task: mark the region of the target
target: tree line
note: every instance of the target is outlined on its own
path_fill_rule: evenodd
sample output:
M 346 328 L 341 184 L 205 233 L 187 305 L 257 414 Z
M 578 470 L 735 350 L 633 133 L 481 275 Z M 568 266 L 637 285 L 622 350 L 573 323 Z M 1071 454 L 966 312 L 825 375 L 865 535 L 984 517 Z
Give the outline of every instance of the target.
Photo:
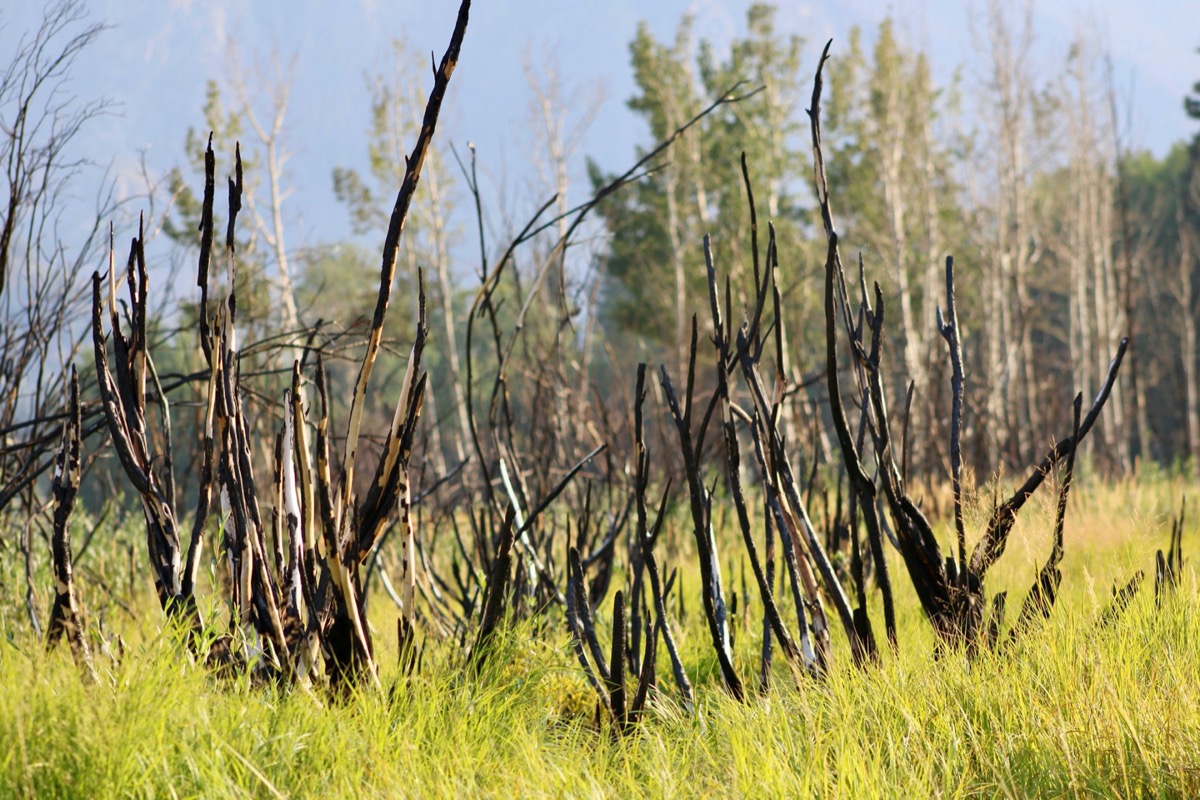
M 969 463 L 981 477 L 1026 464 L 1038 447 L 1034 432 L 1065 420 L 1062 397 L 1095 390 L 1111 351 L 1122 336 L 1132 335 L 1128 382 L 1115 388 L 1112 416 L 1101 423 L 1089 452 L 1094 465 L 1110 473 L 1127 474 L 1140 463 L 1184 464 L 1200 455 L 1196 348 L 1197 288 L 1200 271 L 1195 242 L 1200 135 L 1160 158 L 1132 149 L 1110 58 L 1084 29 L 1040 71 L 1034 69 L 1032 7 L 988 2 L 971 32 L 983 76 L 967 82 L 960 70 L 939 82 L 926 51 L 907 42 L 889 17 L 868 35 L 856 27 L 830 60 L 826 133 L 830 181 L 850 195 L 839 233 L 843 248 L 861 257 L 894 301 L 896 322 L 885 346 L 895 352 L 892 403 L 903 405 L 908 382 L 915 384 L 910 423 L 918 431 L 947 424 L 937 414 L 948 369 L 934 322 L 944 257 L 956 255 L 967 361 L 976 365 L 967 378 L 969 413 L 962 436 Z M 777 32 L 774 7 L 755 4 L 748 12 L 745 32 L 721 58 L 709 42 L 694 42 L 690 18 L 683 21 L 673 41 L 659 42 L 643 26 L 629 49 L 638 93 L 628 101 L 656 140 L 679 124 L 689 110 L 743 78 L 761 91 L 694 127 L 668 162 L 601 210 L 609 237 L 596 265 L 605 280 L 603 315 L 611 336 L 682 348 L 691 311 L 703 305 L 703 268 L 693 242 L 707 232 L 726 263 L 747 265 L 746 212 L 738 171 L 741 152 L 767 193 L 760 206 L 777 228 L 786 302 L 803 327 L 792 334 L 792 382 L 799 387 L 819 363 L 819 297 L 813 277 L 821 255 L 805 151 L 801 72 L 806 53 L 802 39 Z M 944 474 L 949 456 L 935 438 L 914 445 L 914 468 Z M 1200 97 L 1191 97 L 1185 112 L 1200 119 Z
M 1041 446 L 1036 431 L 1068 424 L 1065 397 L 1095 391 L 1118 339 L 1131 336 L 1125 376 L 1084 452 L 1088 464 L 1115 475 L 1146 465 L 1187 466 L 1200 454 L 1200 383 L 1197 342 L 1200 229 L 1200 133 L 1161 157 L 1132 148 L 1110 58 L 1086 32 L 1035 72 L 1031 10 L 989 2 L 972 31 L 982 77 L 938 79 L 927 52 L 909 42 L 891 18 L 836 45 L 828 67 L 825 130 L 829 179 L 848 196 L 840 221 L 841 246 L 882 282 L 892 313 L 885 340 L 889 404 L 904 409 L 907 427 L 937 435 L 912 437 L 909 468 L 937 480 L 948 473 L 946 401 L 949 368 L 935 326 L 943 259 L 956 255 L 966 374 L 962 450 L 978 481 L 1031 463 Z M 547 200 L 525 246 L 507 255 L 488 242 L 511 240 L 519 215 L 487 193 L 470 147 L 433 142 L 398 257 L 397 302 L 415 302 L 418 269 L 424 267 L 430 335 L 426 356 L 430 374 L 419 452 L 431 476 L 444 476 L 471 458 L 470 407 L 510 421 L 549 405 L 558 424 L 536 435 L 560 465 L 602 443 L 600 421 L 629 395 L 603 391 L 642 361 L 685 367 L 692 314 L 708 305 L 701 239 L 707 233 L 718 262 L 730 265 L 731 303 L 748 310 L 756 300 L 747 188 L 754 185 L 760 225 L 775 229 L 782 306 L 792 322 L 779 347 L 786 399 L 782 411 L 797 458 L 836 462 L 822 380 L 820 271 L 824 244 L 806 149 L 805 81 L 813 56 L 802 37 L 779 31 L 775 7 L 756 3 L 727 49 L 699 39 L 688 16 L 664 42 L 642 24 L 628 50 L 636 91 L 626 104 L 645 124 L 632 173 L 611 174 L 589 160 L 584 185 L 570 179 L 601 98 L 592 86 L 574 85 L 555 63 L 527 63 L 530 194 Z M 237 234 L 241 304 L 251 408 L 270 409 L 289 382 L 293 358 L 323 347 L 334 408 L 350 393 L 377 267 L 360 239 L 311 244 L 295 230 L 288 178 L 287 114 L 293 62 L 275 53 L 255 70 L 233 51 L 227 71 L 211 80 L 178 170 L 146 181 L 147 241 L 162 233 L 174 246 L 176 268 L 194 256 L 207 140 L 227 158 L 239 144 L 245 165 L 247 213 Z M 63 377 L 85 343 L 86 291 L 80 266 L 98 257 L 105 222 L 133 208 L 102 195 L 87 241 L 72 251 L 49 234 L 64 181 L 86 166 L 64 155 L 73 137 L 106 108 L 102 102 L 60 108 L 35 102 L 103 32 L 75 2 L 60 2 L 14 60 L 3 85 L 8 153 L 10 200 L 2 231 L 5 317 L 0 499 L 29 499 L 50 467 L 65 401 Z M 373 103 L 364 115 L 368 169 L 337 168 L 330 183 L 355 234 L 380 228 L 386 198 L 405 169 L 404 146 L 420 130 L 422 58 L 400 41 L 369 81 Z M 165 392 L 192 385 L 184 407 L 200 407 L 201 356 L 180 332 L 193 329 L 199 309 L 181 290 L 153 313 L 148 323 Z M 411 330 L 398 322 L 386 329 L 383 348 L 402 355 L 411 345 Z M 468 329 L 465 316 L 482 290 L 494 322 Z M 367 399 L 368 430 L 387 428 L 390 406 Z M 395 394 L 404 373 L 400 362 L 379 374 L 382 397 Z M 85 436 L 99 432 L 86 400 L 96 377 L 83 367 Z M 176 439 L 196 449 L 199 421 L 183 418 Z M 471 359 L 499 359 L 503 379 L 471 370 Z M 588 195 L 599 197 L 576 232 L 570 212 Z M 1182 111 L 1200 120 L 1200 83 Z M 40 128 L 28 117 L 39 110 L 60 128 Z
M 964 445 L 969 466 L 982 478 L 1026 465 L 1039 447 L 1034 431 L 1067 421 L 1061 400 L 1077 391 L 1094 392 L 1113 346 L 1130 334 L 1129 372 L 1085 456 L 1108 474 L 1127 474 L 1143 463 L 1186 466 L 1200 454 L 1200 385 L 1197 368 L 1197 145 L 1181 143 L 1161 158 L 1133 148 L 1110 57 L 1083 26 L 1064 51 L 1035 60 L 1032 6 L 987 2 L 967 32 L 980 56 L 976 78 L 936 77 L 927 52 L 909 41 L 890 17 L 868 32 L 856 27 L 830 60 L 826 131 L 830 179 L 849 193 L 841 244 L 882 277 L 897 314 L 885 347 L 895 350 L 892 403 L 909 407 L 911 428 L 942 430 L 946 369 L 934 318 L 945 255 L 957 256 L 968 374 Z M 636 92 L 625 103 L 646 125 L 636 159 L 687 124 L 672 148 L 596 208 L 587 244 L 574 244 L 548 267 L 554 234 L 562 235 L 572 192 L 596 191 L 617 177 L 588 159 L 586 187 L 571 186 L 571 160 L 599 105 L 570 96 L 556 64 L 527 65 L 534 193 L 553 194 L 558 223 L 542 232 L 536 255 L 514 264 L 513 305 L 519 308 L 532 293 L 558 312 L 524 320 L 535 351 L 567 363 L 553 398 L 558 412 L 589 413 L 586 384 L 624 374 L 640 359 L 683 365 L 691 314 L 705 306 L 704 266 L 696 242 L 707 233 L 720 260 L 733 265 L 732 283 L 742 308 L 752 306 L 747 209 L 741 160 L 760 189 L 761 216 L 774 226 L 782 259 L 783 301 L 799 324 L 786 346 L 794 425 L 829 413 L 819 385 L 821 232 L 806 153 L 803 78 L 812 56 L 803 37 L 779 31 L 775 6 L 755 3 L 727 50 L 696 37 L 693 18 L 684 16 L 671 39 L 659 42 L 643 23 L 628 48 Z M 412 289 L 418 267 L 428 267 L 436 378 L 430 394 L 434 459 L 440 474 L 467 455 L 466 391 L 462 366 L 466 345 L 456 327 L 491 254 L 470 270 L 474 205 L 482 191 L 465 162 L 475 154 L 436 144 L 402 252 L 402 280 Z M 280 189 L 288 70 L 275 55 L 270 105 L 256 110 L 242 79 L 214 80 L 205 104 L 205 123 L 222 142 L 250 138 L 248 165 L 261 160 L 267 186 L 249 188 L 255 229 L 266 308 L 277 308 L 295 328 L 298 315 L 349 318 L 362 306 L 329 297 L 324 285 L 357 285 L 374 267 L 353 240 L 290 251 L 284 246 Z M 404 167 L 403 142 L 418 130 L 424 98 L 411 77 L 421 70 L 421 58 L 399 41 L 384 66 L 368 79 L 373 99 L 366 119 L 368 171 L 336 168 L 331 184 L 356 234 L 379 227 L 382 198 Z M 919 474 L 944 475 L 950 456 L 934 437 L 913 444 L 912 467 Z M 181 187 L 179 232 L 187 236 L 196 208 Z M 797 446 L 832 456 L 832 442 L 796 435 Z M 688 126 L 697 111 L 721 97 L 737 98 Z M 487 207 L 480 222 L 499 229 L 508 213 Z M 203 137 L 193 131 L 187 145 L 197 170 Z M 1196 100 L 1187 101 L 1186 114 L 1200 115 Z

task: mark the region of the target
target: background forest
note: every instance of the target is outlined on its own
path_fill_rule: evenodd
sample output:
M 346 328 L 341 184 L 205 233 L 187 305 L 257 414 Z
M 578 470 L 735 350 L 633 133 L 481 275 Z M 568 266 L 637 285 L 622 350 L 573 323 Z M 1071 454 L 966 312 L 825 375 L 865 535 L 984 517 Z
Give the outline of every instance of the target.
M 1105 474 L 1127 474 L 1141 464 L 1184 467 L 1200 453 L 1200 379 L 1197 375 L 1197 231 L 1200 227 L 1200 134 L 1159 158 L 1129 148 L 1129 116 L 1103 43 L 1085 26 L 1056 63 L 1033 70 L 1033 12 L 989 2 L 969 32 L 981 60 L 944 83 L 933 78 L 926 54 L 899 33 L 891 19 L 834 46 L 825 132 L 831 181 L 846 190 L 841 246 L 862 259 L 895 304 L 890 332 L 892 403 L 902 405 L 912 380 L 911 426 L 920 431 L 941 425 L 947 381 L 934 319 L 943 257 L 956 256 L 968 376 L 964 444 L 967 463 L 982 477 L 1026 464 L 1040 446 L 1032 432 L 1067 425 L 1066 397 L 1075 389 L 1092 390 L 1119 337 L 1133 336 L 1126 376 L 1086 453 Z M 818 336 L 820 239 L 806 154 L 805 77 L 813 43 L 777 32 L 774 7 L 755 4 L 729 49 L 720 52 L 694 35 L 691 18 L 682 19 L 672 40 L 658 42 L 644 26 L 628 47 L 637 93 L 625 101 L 645 124 L 635 161 L 726 91 L 749 95 L 701 118 L 622 190 L 599 204 L 553 267 L 546 256 L 569 223 L 568 210 L 616 177 L 590 165 L 590 186 L 570 185 L 580 139 L 599 107 L 599 87 L 573 87 L 558 67 L 528 66 L 528 146 L 539 154 L 529 196 L 551 197 L 558 217 L 512 265 L 509 310 L 537 297 L 539 309 L 517 359 L 565 359 L 554 401 L 581 410 L 594 399 L 594 389 L 628 374 L 638 360 L 682 365 L 691 313 L 706 306 L 701 235 L 710 233 L 718 263 L 730 265 L 740 306 L 749 306 L 747 207 L 740 166 L 743 151 L 764 219 L 775 225 L 791 338 L 787 355 L 795 415 L 821 414 Z M 61 400 L 62 367 L 77 349 L 79 275 L 97 262 L 104 224 L 124 212 L 145 211 L 156 267 L 169 289 L 156 308 L 160 373 L 181 376 L 196 368 L 193 347 L 169 332 L 188 329 L 194 300 L 175 279 L 193 258 L 206 133 L 225 158 L 239 140 L 246 166 L 249 219 L 240 234 L 249 336 L 322 324 L 348 331 L 369 304 L 375 267 L 361 236 L 378 229 L 424 105 L 421 58 L 408 44 L 395 43 L 391 65 L 368 77 L 373 103 L 361 113 L 370 169 L 337 168 L 329 179 L 356 238 L 295 248 L 289 221 L 287 114 L 292 85 L 287 59 L 232 55 L 225 75 L 214 77 L 181 144 L 188 157 L 171 175 L 146 175 L 144 195 L 100 198 L 92 230 L 76 244 L 53 232 L 63 221 L 55 200 L 86 165 L 72 158 L 71 143 L 106 108 L 104 100 L 59 103 L 48 93 L 67 79 L 75 56 L 105 32 L 72 4 L 12 63 L 4 89 L 7 158 L 10 199 L 2 242 L 5 312 L 2 489 L 5 502 L 32 485 L 23 440 L 37 441 Z M 478 244 L 514 233 L 521 213 L 480 184 L 482 229 L 475 224 L 474 153 L 448 137 L 435 142 L 402 247 L 399 296 L 412 299 L 417 268 L 427 269 L 433 372 L 427 455 L 437 475 L 467 456 L 466 392 L 462 324 L 484 262 L 496 256 Z M 912 466 L 919 474 L 945 475 L 948 455 L 936 436 L 913 439 Z M 599 443 L 583 431 L 564 432 L 572 446 Z M 1200 100 L 1190 97 L 1179 112 L 1200 120 Z M 400 320 L 391 334 L 398 352 L 408 347 Z M 815 444 L 829 461 L 830 443 L 822 432 Z M 38 46 L 63 48 L 54 64 Z

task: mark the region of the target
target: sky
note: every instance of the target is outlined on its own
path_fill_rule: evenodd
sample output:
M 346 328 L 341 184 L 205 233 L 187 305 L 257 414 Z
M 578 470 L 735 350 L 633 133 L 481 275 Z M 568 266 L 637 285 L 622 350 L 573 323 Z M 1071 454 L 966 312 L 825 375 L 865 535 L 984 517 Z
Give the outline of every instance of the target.
M 89 18 L 112 26 L 81 58 L 70 87 L 80 98 L 106 97 L 114 102 L 114 112 L 90 125 L 79 153 L 111 171 L 121 192 L 136 192 L 141 185 L 137 167 L 142 154 L 152 173 L 161 174 L 184 160 L 183 141 L 188 127 L 203 127 L 204 82 L 223 77 L 231 42 L 239 49 L 243 63 L 268 62 L 272 50 L 297 60 L 285 138 L 292 157 L 285 177 L 291 191 L 286 207 L 290 244 L 299 248 L 348 236 L 349 217 L 333 196 L 331 172 L 335 166 L 365 167 L 369 104 L 367 75 L 386 66 L 390 41 L 403 37 L 415 50 L 442 55 L 457 13 L 457 0 L 155 0 L 88 0 Z M 581 99 L 603 94 L 602 105 L 581 145 L 574 173 L 575 187 L 583 183 L 583 155 L 613 172 L 631 165 L 636 145 L 649 143 L 646 128 L 624 105 L 633 92 L 628 45 L 643 18 L 659 40 L 669 40 L 684 13 L 695 14 L 697 35 L 721 47 L 743 32 L 747 3 L 740 0 L 476 0 L 458 68 L 454 74 L 439 135 L 459 146 L 474 142 L 486 190 L 505 195 L 514 206 L 536 206 L 529 190 L 531 163 L 526 63 L 538 70 L 554 65 Z M 1197 130 L 1182 113 L 1182 98 L 1200 78 L 1199 0 L 1043 0 L 1035 5 L 1035 67 L 1044 72 L 1058 64 L 1081 24 L 1095 30 L 1113 55 L 1117 86 L 1130 107 L 1131 143 L 1159 154 Z M 835 4 L 780 0 L 778 28 L 805 37 L 805 69 L 812 73 L 821 43 L 832 37 L 834 58 L 853 24 L 870 32 L 885 15 L 894 16 L 902 37 L 929 53 L 935 74 L 943 77 L 965 64 L 963 94 L 972 92 L 974 49 L 968 18 L 981 0 L 844 0 Z M 0 53 L 11 52 L 21 33 L 36 26 L 42 10 L 39 0 L 0 2 Z M 80 178 L 79 197 L 95 196 L 87 181 L 99 181 L 100 170 Z M 228 164 L 228 154 L 218 154 L 218 164 Z

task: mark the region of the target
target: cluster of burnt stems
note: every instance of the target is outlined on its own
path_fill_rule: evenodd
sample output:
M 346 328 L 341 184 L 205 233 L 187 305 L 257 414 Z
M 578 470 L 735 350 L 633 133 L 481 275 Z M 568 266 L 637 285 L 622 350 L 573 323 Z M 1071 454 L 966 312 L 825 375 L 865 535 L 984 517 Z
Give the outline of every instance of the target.
M 419 669 L 427 637 L 456 643 L 469 673 L 482 669 L 506 620 L 534 617 L 549 622 L 563 608 L 576 656 L 614 731 L 629 731 L 653 696 L 692 708 L 694 692 L 671 630 L 688 613 L 678 571 L 665 562 L 694 557 L 699 563 L 701 610 L 725 690 L 745 698 L 747 672 L 735 665 L 733 639 L 755 596 L 763 618 L 757 686 L 768 685 L 776 649 L 792 675 L 819 678 L 830 668 L 834 637 L 845 636 L 855 664 L 865 665 L 899 646 L 889 549 L 894 549 L 940 645 L 968 653 L 1007 647 L 1051 613 L 1060 584 L 1064 519 L 1078 446 L 1092 428 L 1114 385 L 1128 341 L 1123 340 L 1088 411 L 1075 396 L 1072 431 L 1057 438 L 1012 497 L 995 504 L 970 554 L 966 544 L 960 447 L 964 379 L 952 259 L 945 260 L 946 299 L 937 316 L 952 370 L 950 457 L 955 542 L 944 554 L 926 515 L 907 487 L 907 413 L 898 443 L 884 379 L 885 301 L 878 284 L 869 289 L 861 256 L 853 286 L 843 267 L 821 149 L 822 53 L 809 109 L 817 196 L 827 243 L 824 274 L 825 380 L 841 475 L 833 503 L 814 459 L 805 481 L 792 466 L 800 428 L 789 412 L 785 328 L 774 227 L 769 226 L 762 254 L 749 170 L 742 158 L 754 282 L 749 311 L 735 328 L 730 277 L 723 278 L 705 237 L 711 351 L 700 342 L 701 322 L 693 315 L 685 376 L 638 366 L 626 416 L 609 414 L 605 404 L 553 403 L 546 396 L 567 383 L 564 365 L 545 362 L 523 399 L 510 390 L 514 348 L 526 311 L 506 334 L 496 291 L 517 248 L 548 228 L 543 206 L 491 267 L 486 263 L 466 327 L 466 401 L 471 453 L 444 474 L 422 481 L 410 468 L 430 379 L 421 366 L 427 333 L 422 286 L 413 342 L 392 422 L 367 455 L 378 459 L 368 481 L 355 479 L 370 378 L 380 352 L 403 226 L 465 33 L 470 2 L 463 0 L 449 47 L 441 60 L 385 239 L 378 295 L 336 457 L 324 356 L 311 334 L 294 362 L 282 414 L 252 423 L 247 414 L 237 338 L 235 225 L 243 194 L 240 154 L 229 182 L 222 298 L 213 301 L 215 158 L 210 142 L 206 157 L 197 282 L 201 295 L 198 335 L 204 362 L 197 501 L 187 535 L 182 530 L 171 457 L 170 413 L 146 343 L 148 275 L 140 230 L 123 269 L 128 304 L 117 302 L 118 269 L 111 254 L 107 280 L 93 276 L 92 329 L 103 422 L 125 475 L 141 500 L 152 576 L 161 605 L 194 653 L 225 670 L 249 670 L 266 680 L 337 686 L 380 681 L 366 599 L 376 574 L 398 607 L 399 652 L 404 673 Z M 73 381 L 54 480 L 53 557 L 57 591 L 47 632 L 51 644 L 66 636 L 87 676 L 96 677 L 72 576 L 69 519 L 79 485 L 83 432 L 77 379 Z M 1060 471 L 1052 547 L 1013 624 L 1004 629 L 1005 594 L 986 595 L 987 572 L 1003 553 L 1019 510 L 1054 472 Z M 214 637 L 197 601 L 197 574 L 206 542 L 228 567 L 220 583 L 231 611 L 228 633 Z M 591 208 L 642 172 L 700 117 L 736 99 L 736 86 L 572 214 L 549 258 L 559 258 Z M 487 413 L 475 406 L 477 325 L 495 346 Z M 1158 552 L 1156 596 L 1177 583 L 1181 565 L 1182 509 L 1166 556 Z M 694 545 L 661 554 L 665 521 L 683 500 Z M 254 437 L 275 426 L 271 480 L 256 476 Z M 602 444 L 557 474 L 552 465 L 570 463 L 587 426 L 593 441 L 624 442 L 625 460 Z M 1140 586 L 1141 572 L 1115 594 L 1100 623 L 1116 620 Z M 607 654 L 595 624 L 615 579 Z M 646 424 L 651 391 L 662 419 L 653 459 Z M 399 579 L 393 584 L 378 562 L 385 542 L 399 558 Z M 736 526 L 744 549 L 723 562 L 717 546 L 736 547 L 716 530 Z M 669 657 L 675 691 L 657 687 L 660 644 Z M 150 431 L 147 397 L 161 405 L 158 431 Z M 883 629 L 867 608 L 878 591 Z M 849 366 L 839 364 L 838 347 L 850 350 Z M 808 511 L 820 502 L 819 526 Z

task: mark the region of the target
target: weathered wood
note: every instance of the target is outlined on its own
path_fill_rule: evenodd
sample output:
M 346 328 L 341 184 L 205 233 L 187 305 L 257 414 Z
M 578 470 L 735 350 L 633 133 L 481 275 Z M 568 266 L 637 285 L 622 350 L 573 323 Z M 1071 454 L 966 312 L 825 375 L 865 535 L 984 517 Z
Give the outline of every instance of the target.
M 625 684 L 626 654 L 627 640 L 624 595 L 622 589 L 615 593 L 613 604 L 612 643 L 609 662 L 610 666 L 610 675 L 607 681 L 610 700 L 610 708 L 614 722 L 618 729 L 623 732 L 628 728 L 629 721 L 626 697 L 627 688 Z
M 1058 567 L 1064 555 L 1064 523 L 1070 487 L 1072 482 L 1077 448 L 1073 448 L 1068 456 L 1063 478 L 1060 484 L 1057 502 L 1051 553 L 1030 590 L 1012 632 L 1013 639 L 1029 627 L 1039 617 L 1048 618 L 1055 602 L 1062 575 Z M 1073 405 L 1073 437 L 1078 437 L 1081 419 L 1082 393 L 1076 395 Z
M 958 564 L 966 564 L 966 543 L 962 507 L 962 473 L 961 436 L 963 408 L 964 376 L 954 279 L 954 266 L 953 257 L 947 256 L 945 269 L 946 311 L 944 315 L 941 306 L 937 306 L 937 323 L 939 331 L 946 342 L 950 353 L 952 372 L 951 386 L 952 391 L 951 438 L 950 445 L 951 475 L 954 498 L 954 517 L 958 548 Z M 961 575 L 965 577 L 965 570 Z
M 56 459 L 52 490 L 55 505 L 51 543 L 52 562 L 56 588 L 47 628 L 46 646 L 49 651 L 64 637 L 68 640 L 76 663 L 87 681 L 94 682 L 98 680 L 84 627 L 83 613 L 77 597 L 73 577 L 70 519 L 80 487 L 82 451 L 82 424 L 80 410 L 78 373 L 72 366 L 67 405 L 68 418 L 64 427 L 62 441 Z
M 667 479 L 654 523 L 648 526 L 646 498 L 649 482 L 650 452 L 645 440 L 644 407 L 646 396 L 646 364 L 639 362 L 634 397 L 635 501 L 637 512 L 636 530 L 641 542 L 640 551 L 649 580 L 656 614 L 655 637 L 661 633 L 671 661 L 673 676 L 685 708 L 690 712 L 694 706 L 694 699 L 691 685 L 679 654 L 667 614 L 666 595 L 662 583 L 655 550 L 655 545 L 661 530 L 671 490 L 671 480 Z
M 781 649 L 788 661 L 798 665 L 801 660 L 801 653 L 785 625 L 775 602 L 772 590 L 759 558 L 749 518 L 748 508 L 741 481 L 740 453 L 728 378 L 729 370 L 737 365 L 732 353 L 729 336 L 721 315 L 719 295 L 710 239 L 706 233 L 703 240 L 710 305 L 714 329 L 714 342 L 717 353 L 717 391 L 721 406 L 721 420 L 726 459 L 726 474 L 734 504 L 739 527 L 764 609 L 764 613 L 769 621 L 771 630 L 779 641 Z
M 1116 623 L 1126 610 L 1135 597 L 1144 578 L 1143 570 L 1138 570 L 1124 586 L 1118 589 L 1115 585 L 1112 591 L 1112 601 L 1110 605 L 1101 616 L 1098 623 L 1100 627 L 1109 627 Z
M 478 674 L 485 665 L 489 642 L 495 634 L 502 620 L 507 602 L 512 562 L 512 549 L 516 537 L 515 518 L 515 509 L 511 505 L 507 510 L 487 586 L 487 592 L 483 607 L 483 613 L 475 643 L 471 649 L 470 662 L 474 671 Z
M 713 646 L 716 653 L 724 685 L 733 697 L 739 700 L 745 698 L 742 682 L 733 665 L 725 616 L 725 604 L 711 524 L 711 495 L 703 484 L 691 425 L 692 399 L 695 382 L 695 364 L 697 345 L 696 319 L 693 315 L 691 344 L 689 350 L 688 377 L 685 389 L 685 404 L 681 407 L 665 365 L 660 368 L 660 380 L 677 432 L 688 486 L 694 537 L 697 544 L 702 582 L 702 602 Z
M 852 489 L 858 497 L 875 565 L 876 579 L 883 593 L 885 624 L 889 641 L 896 647 L 896 625 L 890 578 L 883 552 L 883 540 L 876 511 L 874 483 L 867 475 L 852 436 L 842 403 L 838 373 L 836 315 L 834 296 L 835 279 L 843 273 L 838 245 L 838 235 L 834 226 L 822 146 L 820 117 L 823 82 L 822 70 L 829 56 L 830 41 L 822 53 L 815 76 L 810 108 L 807 113 L 810 119 L 817 195 L 827 241 L 824 296 L 826 349 L 826 377 L 833 421 Z M 843 624 L 853 631 L 852 617 L 847 625 L 847 614 L 843 614 Z

